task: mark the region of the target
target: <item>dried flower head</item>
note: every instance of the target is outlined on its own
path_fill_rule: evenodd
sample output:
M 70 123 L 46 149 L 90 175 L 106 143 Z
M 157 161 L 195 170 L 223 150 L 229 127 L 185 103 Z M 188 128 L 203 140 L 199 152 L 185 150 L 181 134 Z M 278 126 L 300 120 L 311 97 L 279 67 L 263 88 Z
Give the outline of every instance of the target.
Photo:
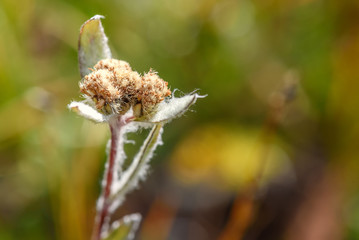
M 132 70 L 129 64 L 124 61 L 113 59 L 105 59 L 98 62 L 90 74 L 86 75 L 80 83 L 80 91 L 87 96 L 94 102 L 97 109 L 103 113 L 108 114 L 123 114 L 129 110 L 132 106 L 136 117 L 146 116 L 151 114 L 158 104 L 171 94 L 171 92 L 168 88 L 168 83 L 159 77 L 156 73 L 151 70 L 142 76 L 137 72 Z

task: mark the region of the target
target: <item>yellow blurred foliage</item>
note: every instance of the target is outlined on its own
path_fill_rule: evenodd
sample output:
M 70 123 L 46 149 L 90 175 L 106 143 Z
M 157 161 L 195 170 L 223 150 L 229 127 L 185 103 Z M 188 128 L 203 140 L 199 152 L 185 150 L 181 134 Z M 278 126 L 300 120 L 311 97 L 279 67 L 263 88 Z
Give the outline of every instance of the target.
M 171 159 L 170 166 L 171 171 L 175 179 L 184 184 L 191 185 L 206 182 L 218 188 L 238 190 L 238 187 L 243 187 L 260 178 L 261 183 L 265 183 L 277 175 L 290 169 L 290 165 L 288 157 L 281 148 L 274 144 L 267 146 L 262 141 L 260 133 L 257 129 L 253 129 L 235 126 L 230 127 L 218 124 L 212 124 L 195 129 L 189 134 L 176 148 Z

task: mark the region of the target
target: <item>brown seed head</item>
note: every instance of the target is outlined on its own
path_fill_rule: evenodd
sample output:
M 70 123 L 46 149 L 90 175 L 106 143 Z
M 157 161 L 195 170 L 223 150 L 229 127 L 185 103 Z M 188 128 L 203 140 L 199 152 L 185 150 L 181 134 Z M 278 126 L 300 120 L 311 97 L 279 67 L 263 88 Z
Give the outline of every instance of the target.
M 115 113 L 118 114 L 123 114 L 131 108 L 136 106 L 135 114 L 139 116 L 150 114 L 160 102 L 164 100 L 165 97 L 169 96 L 171 93 L 167 86 L 169 84 L 159 77 L 156 73 L 151 70 L 143 76 L 135 71 L 133 71 L 128 63 L 120 60 L 112 59 L 105 59 L 98 62 L 94 67 L 94 69 L 90 74 L 86 75 L 80 83 L 80 91 L 91 98 L 95 103 L 97 109 L 107 114 Z

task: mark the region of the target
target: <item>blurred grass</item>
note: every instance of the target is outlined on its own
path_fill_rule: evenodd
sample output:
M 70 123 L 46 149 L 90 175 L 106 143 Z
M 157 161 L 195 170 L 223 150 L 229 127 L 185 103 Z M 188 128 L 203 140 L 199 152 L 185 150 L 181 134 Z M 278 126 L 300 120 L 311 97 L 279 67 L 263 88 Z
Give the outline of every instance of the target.
M 192 108 L 196 113 L 187 113 L 185 117 L 166 126 L 164 137 L 165 145 L 159 149 L 154 160 L 154 176 L 132 197 L 127 209 L 146 213 L 151 209 L 149 217 L 155 222 L 152 226 L 147 220 L 140 239 L 159 239 L 165 235 L 170 239 L 179 236 L 183 239 L 208 239 L 219 235 L 228 221 L 233 197 L 239 199 L 245 193 L 256 166 L 262 166 L 259 154 L 264 144 L 275 145 L 279 155 L 271 156 L 278 165 L 267 163 L 269 168 L 279 169 L 267 178 L 255 202 L 260 210 L 264 205 L 276 213 L 263 225 L 257 211 L 253 210 L 247 234 L 258 240 L 268 227 L 267 237 L 291 239 L 306 239 L 318 232 L 330 233 L 334 239 L 357 239 L 359 235 L 357 199 L 358 189 L 359 96 L 357 92 L 359 81 L 359 3 L 350 0 L 338 1 L 304 0 L 298 1 L 201 0 L 113 1 L 64 1 L 25 0 L 21 1 L 1 0 L 0 5 L 0 194 L 0 239 L 88 239 L 93 220 L 95 202 L 97 198 L 108 132 L 105 126 L 89 123 L 68 112 L 66 105 L 72 99 L 79 99 L 77 53 L 77 38 L 81 24 L 96 13 L 106 16 L 103 24 L 116 57 L 127 61 L 139 72 L 147 71 L 152 67 L 168 82 L 172 89 L 177 88 L 186 93 L 198 88 L 209 96 Z M 297 98 L 283 110 L 283 117 L 270 142 L 258 142 L 259 136 L 265 127 L 271 96 L 282 88 L 287 71 L 295 72 L 299 79 Z M 292 213 L 289 217 L 271 205 L 273 182 L 287 184 L 295 194 L 282 207 Z M 316 201 L 312 188 L 323 190 L 331 201 L 326 205 Z M 156 218 L 158 222 L 168 220 L 166 234 L 156 236 Z M 324 206 L 322 212 L 310 211 L 312 215 L 303 213 L 309 207 L 307 202 Z M 328 225 L 316 225 L 317 216 L 327 216 L 334 221 Z M 197 199 L 193 208 L 187 203 L 193 196 Z M 206 194 L 217 194 L 218 198 L 205 198 Z M 283 224 L 279 219 L 285 215 L 288 224 Z M 172 190 L 163 193 L 173 180 Z M 161 186 L 153 185 L 159 177 Z M 305 228 L 305 222 L 310 223 L 313 228 Z M 290 170 L 285 176 L 280 169 Z M 203 216 L 207 217 L 207 223 L 202 221 Z M 245 157 L 252 151 L 252 158 Z M 155 213 L 164 210 L 164 214 Z

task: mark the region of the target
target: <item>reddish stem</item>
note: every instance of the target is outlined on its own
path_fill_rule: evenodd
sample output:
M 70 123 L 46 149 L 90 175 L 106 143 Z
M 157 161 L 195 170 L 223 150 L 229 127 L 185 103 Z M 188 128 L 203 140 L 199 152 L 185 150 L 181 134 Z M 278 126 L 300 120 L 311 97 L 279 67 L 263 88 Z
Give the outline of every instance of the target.
M 117 156 L 118 145 L 119 141 L 120 133 L 121 128 L 133 120 L 134 118 L 132 115 L 131 117 L 114 119 L 110 120 L 111 141 L 110 154 L 108 159 L 108 163 L 107 170 L 104 177 L 106 179 L 105 186 L 102 186 L 102 199 L 100 208 L 98 208 L 94 227 L 92 236 L 92 240 L 101 240 L 101 234 L 105 225 L 107 220 L 110 216 L 109 209 L 111 202 L 110 203 L 111 188 L 114 181 L 114 172 L 118 170 L 115 167 L 115 163 Z
M 104 225 L 105 221 L 109 214 L 109 208 L 110 204 L 109 201 L 109 197 L 111 193 L 111 188 L 113 181 L 114 169 L 118 146 L 119 135 L 120 129 L 123 125 L 119 120 L 114 124 L 110 124 L 111 138 L 111 142 L 110 153 L 108 161 L 108 165 L 105 178 L 105 186 L 103 186 L 102 195 L 102 206 L 98 210 L 95 222 L 92 238 L 94 240 L 101 240 L 101 235 Z

